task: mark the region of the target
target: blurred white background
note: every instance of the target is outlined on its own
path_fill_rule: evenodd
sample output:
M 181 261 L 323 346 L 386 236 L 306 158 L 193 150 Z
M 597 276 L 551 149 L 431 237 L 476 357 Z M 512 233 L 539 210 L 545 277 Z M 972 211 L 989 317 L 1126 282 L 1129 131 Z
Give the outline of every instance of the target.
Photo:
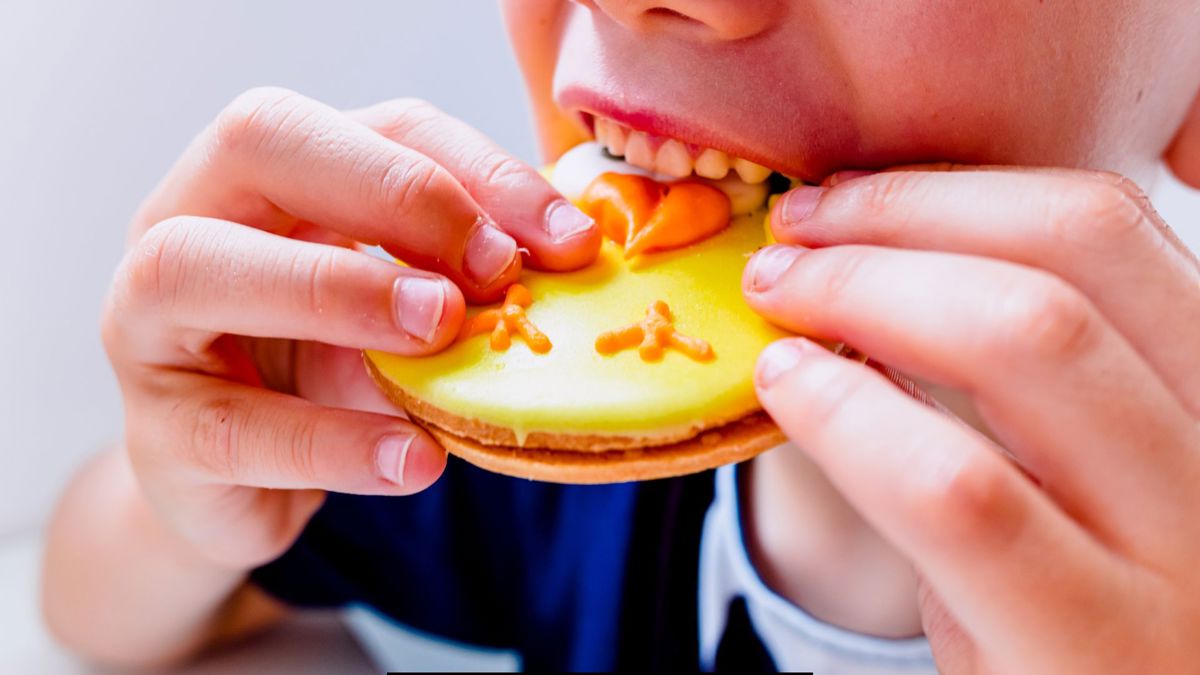
M 36 531 L 73 468 L 85 457 L 119 437 L 122 409 L 97 336 L 98 307 L 112 270 L 121 256 L 124 230 L 132 211 L 193 135 L 235 94 L 262 83 L 287 86 L 339 107 L 358 106 L 399 95 L 423 97 L 476 126 L 521 157 L 535 159 L 518 74 L 508 52 L 495 3 L 485 0 L 294 2 L 279 0 L 185 2 L 181 0 L 3 0 L 0 4 L 0 202 L 4 239 L 0 247 L 0 534 L 0 547 Z M 1167 179 L 1157 190 L 1159 209 L 1194 247 L 1200 248 L 1200 197 Z M 33 580 L 0 579 L 0 590 L 18 592 L 31 605 Z M 0 645 L 22 627 L 5 626 L 0 616 Z M 22 568 L 31 568 L 35 555 L 29 552 Z
M 122 253 L 124 231 L 133 210 L 195 134 L 237 93 L 262 83 L 286 86 L 339 107 L 353 107 L 400 95 L 423 97 L 476 126 L 518 155 L 531 159 L 535 153 L 518 74 L 510 57 L 495 2 L 484 0 L 302 2 L 266 1 L 3 0 L 0 4 L 0 196 L 5 237 L 0 247 L 0 464 L 0 537 L 32 528 L 43 521 L 64 479 L 83 457 L 119 436 L 122 410 L 96 331 L 101 296 Z
M 70 662 L 55 657 L 36 623 L 36 532 L 73 469 L 87 456 L 120 436 L 122 417 L 120 401 L 97 334 L 100 300 L 122 252 L 124 232 L 132 212 L 196 132 L 239 92 L 264 83 L 289 87 L 338 107 L 354 107 L 397 96 L 421 96 L 474 125 L 518 155 L 533 160 L 534 148 L 519 76 L 510 55 L 495 2 L 488 0 L 292 2 L 278 0 L 186 2 L 182 0 L 0 0 L 0 214 L 4 236 L 0 251 L 0 670 L 7 672 L 71 672 Z M 339 658 L 358 649 L 335 634 L 320 640 L 303 627 L 285 643 L 292 656 L 253 662 L 258 672 L 357 672 Z M 415 668 L 511 666 L 511 662 L 461 661 L 409 644 L 404 663 Z M 394 641 L 368 639 L 368 648 L 386 663 L 396 650 Z M 364 632 L 379 638 L 383 629 L 374 625 Z M 238 673 L 245 665 L 236 663 L 225 670 Z

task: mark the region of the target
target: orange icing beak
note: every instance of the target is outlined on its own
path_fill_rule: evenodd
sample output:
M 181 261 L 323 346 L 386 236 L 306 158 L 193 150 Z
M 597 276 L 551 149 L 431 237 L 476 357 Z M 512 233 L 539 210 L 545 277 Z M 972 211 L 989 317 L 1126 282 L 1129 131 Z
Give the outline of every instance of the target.
M 695 181 L 685 181 L 663 184 L 643 176 L 612 173 L 605 173 L 595 179 L 584 192 L 580 200 L 580 208 L 597 222 L 605 236 L 624 246 L 626 260 L 642 253 L 680 248 L 707 238 L 727 227 L 732 216 L 729 198 L 717 188 Z

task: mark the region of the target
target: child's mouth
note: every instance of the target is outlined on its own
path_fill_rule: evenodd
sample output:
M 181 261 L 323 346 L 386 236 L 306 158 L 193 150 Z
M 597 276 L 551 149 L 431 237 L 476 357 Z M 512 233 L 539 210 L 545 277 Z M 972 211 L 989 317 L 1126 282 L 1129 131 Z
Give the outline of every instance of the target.
M 578 199 L 593 179 L 605 172 L 642 174 L 663 182 L 686 179 L 706 183 L 721 190 L 730 200 L 733 216 L 745 215 L 764 207 L 770 194 L 783 192 L 792 187 L 797 181 L 767 167 L 721 150 L 688 142 L 663 134 L 636 128 L 612 118 L 592 112 L 576 110 L 577 118 L 595 140 L 575 147 L 558 158 L 552 182 L 559 191 L 570 199 Z
M 597 142 L 606 147 L 610 154 L 623 159 L 628 164 L 665 176 L 678 179 L 693 176 L 715 180 L 724 179 L 732 171 L 746 184 L 760 184 L 770 177 L 772 170 L 762 165 L 743 158 L 732 156 L 721 150 L 697 145 L 643 130 L 634 129 L 611 118 L 584 112 L 583 120 Z

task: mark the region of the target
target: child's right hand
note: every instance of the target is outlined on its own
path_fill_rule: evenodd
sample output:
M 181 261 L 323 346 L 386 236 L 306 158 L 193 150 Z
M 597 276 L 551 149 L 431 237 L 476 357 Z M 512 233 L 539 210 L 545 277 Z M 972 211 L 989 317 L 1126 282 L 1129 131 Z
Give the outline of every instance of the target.
M 589 219 L 564 200 L 533 169 L 507 155 L 478 132 L 421 102 L 397 101 L 345 114 L 285 90 L 255 90 L 238 98 L 202 133 L 147 201 L 132 224 L 130 246 L 108 295 L 103 321 L 104 341 L 122 387 L 126 411 L 126 445 L 144 493 L 167 524 L 209 560 L 239 570 L 265 563 L 285 551 L 323 500 L 324 491 L 403 496 L 430 486 L 445 466 L 444 452 L 426 433 L 401 417 L 367 379 L 358 350 L 365 347 L 415 355 L 439 351 L 454 339 L 464 314 L 464 299 L 492 300 L 520 274 L 522 248 L 539 268 L 568 269 L 587 264 L 598 251 L 599 235 Z M 406 269 L 353 249 L 355 242 L 376 243 L 415 266 Z

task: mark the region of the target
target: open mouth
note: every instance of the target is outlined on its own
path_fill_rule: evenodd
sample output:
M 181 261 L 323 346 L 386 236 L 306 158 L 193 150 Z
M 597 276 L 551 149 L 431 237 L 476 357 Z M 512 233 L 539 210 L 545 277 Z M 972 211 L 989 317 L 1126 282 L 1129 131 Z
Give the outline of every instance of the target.
M 769 195 L 788 190 L 797 182 L 767 167 L 712 147 L 702 146 L 659 133 L 635 128 L 609 117 L 586 111 L 578 111 L 579 119 L 595 140 L 584 143 L 568 151 L 557 160 L 552 182 L 561 193 L 571 199 L 578 199 L 593 179 L 606 172 L 643 175 L 664 182 L 686 180 L 706 183 L 720 190 L 729 198 L 733 215 L 738 216 L 751 213 L 766 206 Z
M 667 177 L 677 179 L 695 176 L 712 180 L 721 180 L 733 173 L 745 184 L 759 184 L 767 180 L 773 172 L 770 168 L 743 158 L 730 155 L 722 150 L 697 145 L 647 131 L 636 129 L 610 118 L 585 112 L 582 119 L 597 142 L 613 156 L 622 158 L 630 165 Z

